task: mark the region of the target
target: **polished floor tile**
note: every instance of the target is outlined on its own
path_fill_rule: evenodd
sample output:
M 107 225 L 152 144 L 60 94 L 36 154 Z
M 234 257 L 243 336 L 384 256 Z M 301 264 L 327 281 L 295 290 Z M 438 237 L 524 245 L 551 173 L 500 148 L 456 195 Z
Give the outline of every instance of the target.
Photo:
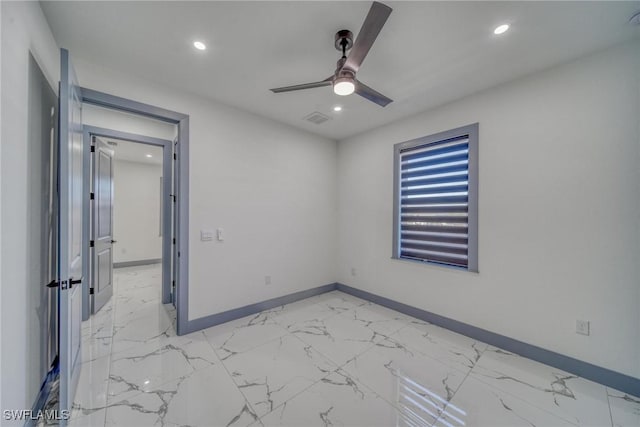
M 368 350 L 349 361 L 342 369 L 367 386 L 387 401 L 402 411 L 409 408 L 422 414 L 421 418 L 433 424 L 466 377 L 468 372 L 460 372 L 416 350 L 410 348 L 391 338 L 387 338 L 377 343 Z
M 336 371 L 316 383 L 304 392 L 281 405 L 261 419 L 264 426 L 290 426 L 294 427 L 305 426 L 389 426 L 396 425 L 397 417 L 397 411 L 380 397 L 365 386 L 342 371 Z
M 522 399 L 531 404 L 571 423 L 583 426 L 600 426 L 611 425 L 611 418 L 607 395 L 606 387 L 596 383 L 526 358 L 490 346 L 483 354 L 472 371 L 471 376 L 492 386 L 497 389 Z
M 339 368 L 311 347 L 295 336 L 289 334 L 271 341 L 253 349 L 230 358 L 223 362 L 237 386 L 247 398 L 257 414 L 261 416 L 270 412 L 275 408 Z
M 70 426 L 204 426 L 354 426 L 437 426 L 441 427 L 484 426 L 579 426 L 640 427 L 640 399 L 528 359 L 338 291 L 329 292 L 183 336 L 175 336 L 175 308 L 161 304 L 160 265 L 115 269 L 114 297 L 82 327 L 83 347 L 82 368 Z
M 640 426 L 640 397 L 635 397 L 625 393 L 608 388 L 607 390 L 609 405 L 610 403 L 612 422 L 614 427 L 625 427 Z

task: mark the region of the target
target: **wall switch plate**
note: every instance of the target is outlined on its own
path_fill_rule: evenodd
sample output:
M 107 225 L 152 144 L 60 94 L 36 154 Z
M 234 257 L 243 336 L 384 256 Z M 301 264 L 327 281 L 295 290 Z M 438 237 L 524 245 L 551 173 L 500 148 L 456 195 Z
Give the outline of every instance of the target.
M 270 285 L 271 283 L 271 276 L 265 276 L 265 285 Z
M 352 276 L 356 276 L 357 275 L 357 271 L 356 268 L 352 267 L 351 270 L 351 274 Z
M 200 240 L 203 241 L 212 241 L 213 239 L 213 232 L 208 230 L 201 230 Z
M 589 336 L 590 334 L 590 322 L 585 320 L 577 320 L 576 323 L 576 333 L 579 334 Z

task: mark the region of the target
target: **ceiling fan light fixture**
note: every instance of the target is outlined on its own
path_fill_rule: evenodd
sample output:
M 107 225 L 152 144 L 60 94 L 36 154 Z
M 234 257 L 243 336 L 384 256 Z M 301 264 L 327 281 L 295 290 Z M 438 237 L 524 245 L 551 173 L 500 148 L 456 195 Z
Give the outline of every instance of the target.
M 355 85 L 353 79 L 349 77 L 341 77 L 336 79 L 335 80 L 333 86 L 334 93 L 341 96 L 346 96 L 354 93 L 355 89 Z

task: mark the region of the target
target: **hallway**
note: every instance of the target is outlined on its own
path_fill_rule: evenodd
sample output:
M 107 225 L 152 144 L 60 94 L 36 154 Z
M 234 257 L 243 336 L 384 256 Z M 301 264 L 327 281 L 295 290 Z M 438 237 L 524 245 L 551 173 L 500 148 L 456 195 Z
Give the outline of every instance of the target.
M 149 266 L 114 269 L 116 289 L 111 302 L 83 328 L 84 361 L 71 426 L 242 426 L 279 425 L 302 426 L 317 425 L 402 426 L 523 425 L 568 426 L 574 425 L 635 426 L 640 416 L 640 401 L 604 386 L 524 358 L 340 292 L 324 294 L 181 337 L 175 336 L 173 311 L 160 304 L 160 264 Z

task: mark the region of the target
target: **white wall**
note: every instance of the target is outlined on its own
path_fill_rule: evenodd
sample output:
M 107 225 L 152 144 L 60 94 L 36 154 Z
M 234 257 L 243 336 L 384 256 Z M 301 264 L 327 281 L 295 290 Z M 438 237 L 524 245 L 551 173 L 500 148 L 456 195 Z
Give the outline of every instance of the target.
M 177 125 L 137 115 L 84 103 L 83 105 L 82 118 L 83 124 L 93 126 L 151 137 L 173 141 L 177 135 Z
M 1 113 L 0 174 L 1 218 L 0 228 L 1 266 L 0 289 L 2 358 L 0 365 L 1 390 L 0 405 L 1 409 L 22 409 L 31 408 L 40 385 L 32 380 L 29 371 L 29 298 L 30 293 L 28 284 L 29 264 L 27 255 L 28 217 L 27 207 L 29 195 L 27 189 L 29 168 L 27 162 L 28 128 L 27 124 L 28 76 L 29 50 L 33 55 L 52 86 L 56 89 L 59 78 L 59 52 L 53 37 L 37 2 L 2 2 L 1 3 Z M 22 422 L 11 423 L 3 420 L 2 425 L 22 425 Z
M 141 79 L 95 66 L 75 58 L 76 67 L 81 84 L 86 87 L 162 107 L 190 115 L 190 177 L 189 318 L 193 319 L 302 290 L 335 282 L 336 231 L 337 223 L 336 143 L 236 109 Z M 200 230 L 214 230 L 219 227 L 225 228 L 225 242 L 200 242 Z M 272 275 L 272 285 L 265 285 L 265 275 Z
M 161 259 L 162 255 L 162 239 L 159 233 L 160 229 L 160 179 L 162 175 L 162 165 L 149 164 L 115 159 L 114 164 L 114 238 L 117 242 L 113 247 L 114 263 Z M 162 150 L 157 148 L 158 156 L 162 157 Z
M 490 90 L 340 142 L 338 151 L 339 213 L 339 282 L 629 375 L 640 378 L 640 185 L 640 44 L 636 41 Z M 479 205 L 479 274 L 391 259 L 392 241 L 393 144 L 476 122 L 480 122 Z M 591 320 L 591 337 L 575 335 L 575 319 Z M 357 276 L 351 276 L 351 266 L 357 269 Z

